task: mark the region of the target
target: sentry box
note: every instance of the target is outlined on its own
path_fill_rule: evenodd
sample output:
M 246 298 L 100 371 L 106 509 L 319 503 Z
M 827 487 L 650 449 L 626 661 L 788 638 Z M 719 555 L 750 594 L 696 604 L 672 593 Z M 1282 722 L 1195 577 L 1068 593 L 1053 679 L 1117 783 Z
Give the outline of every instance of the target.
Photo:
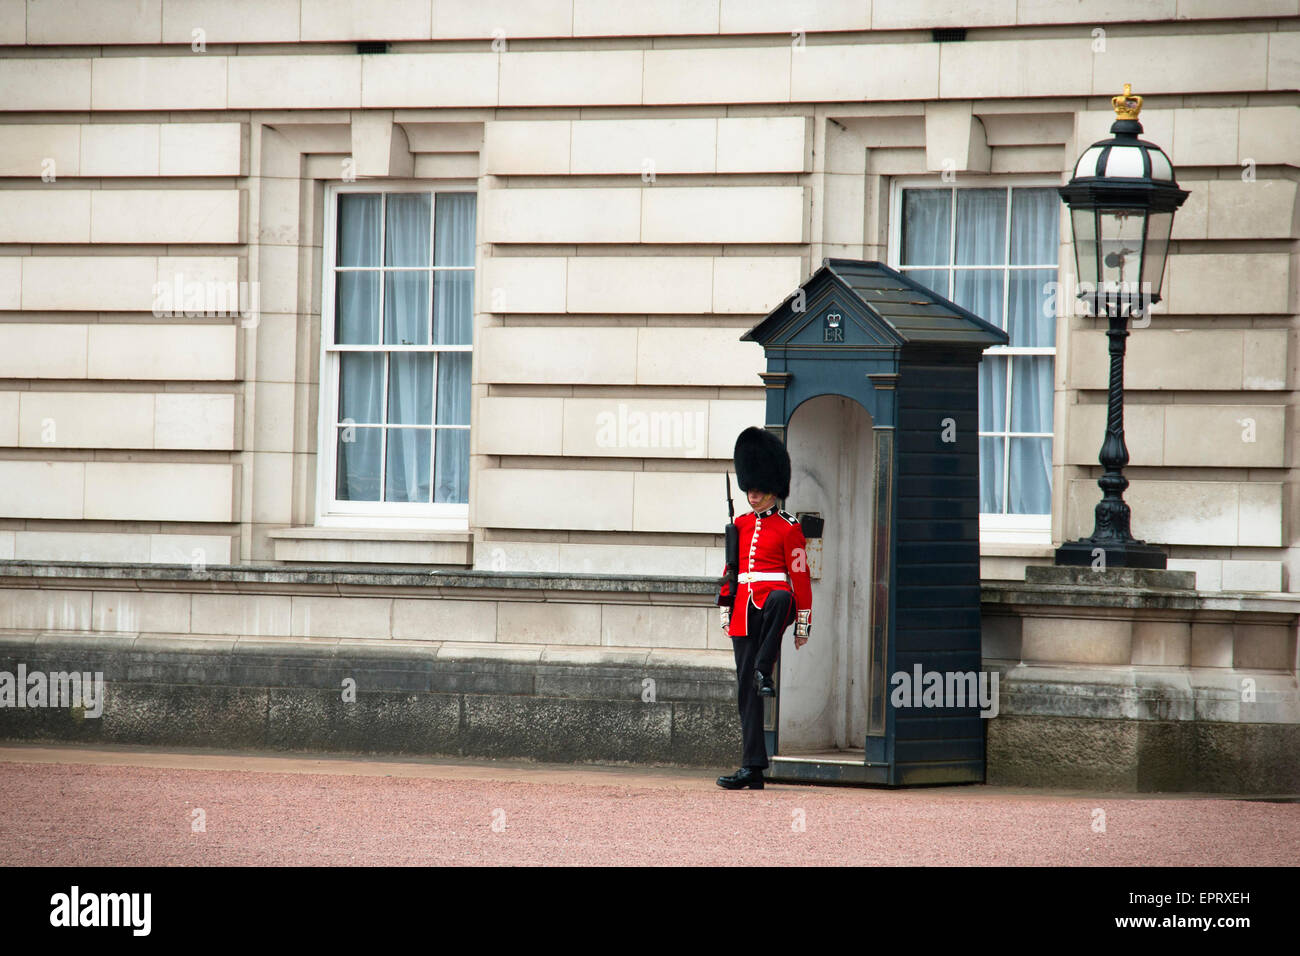
M 781 653 L 776 699 L 767 699 L 765 721 L 771 779 L 892 785 L 983 782 L 985 773 L 985 712 L 996 713 L 996 682 L 981 673 L 979 533 L 979 368 L 983 349 L 1008 343 L 1007 333 L 878 261 L 831 259 L 741 340 L 758 342 L 765 350 L 766 428 L 785 440 L 793 461 L 787 510 L 800 516 L 807 535 L 823 534 L 808 538 L 814 613 L 810 644 Z

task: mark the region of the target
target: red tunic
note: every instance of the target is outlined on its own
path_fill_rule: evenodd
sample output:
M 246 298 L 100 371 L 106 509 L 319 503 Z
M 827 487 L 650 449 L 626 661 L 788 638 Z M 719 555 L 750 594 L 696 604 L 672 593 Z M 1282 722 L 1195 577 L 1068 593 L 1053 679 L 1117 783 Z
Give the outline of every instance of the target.
M 794 611 L 811 610 L 812 598 L 805 539 L 797 517 L 775 507 L 759 513 L 751 511 L 736 518 L 735 523 L 739 532 L 739 571 L 741 575 L 727 633 L 733 638 L 747 636 L 748 606 L 761 609 L 768 594 L 775 590 L 793 591 Z M 742 576 L 752 572 L 783 573 L 787 580 L 762 580 L 746 584 Z M 729 594 L 727 576 L 731 568 L 725 568 L 717 604 L 724 605 Z

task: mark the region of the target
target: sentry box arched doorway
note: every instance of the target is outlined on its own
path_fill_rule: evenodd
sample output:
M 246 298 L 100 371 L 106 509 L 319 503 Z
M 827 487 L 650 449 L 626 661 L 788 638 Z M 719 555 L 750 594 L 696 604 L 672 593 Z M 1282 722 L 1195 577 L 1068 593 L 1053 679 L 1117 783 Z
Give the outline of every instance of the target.
M 984 781 L 985 736 L 979 693 L 984 687 L 986 706 L 993 685 L 980 672 L 978 367 L 984 348 L 1009 342 L 1005 332 L 879 262 L 831 259 L 741 340 L 758 342 L 765 350 L 766 427 L 786 441 L 794 464 L 786 509 L 801 516 L 810 535 L 823 520 L 822 537 L 808 537 L 814 596 L 813 637 L 804 649 L 785 648 L 779 665 L 779 696 L 767 704 L 765 725 L 772 779 L 896 785 Z

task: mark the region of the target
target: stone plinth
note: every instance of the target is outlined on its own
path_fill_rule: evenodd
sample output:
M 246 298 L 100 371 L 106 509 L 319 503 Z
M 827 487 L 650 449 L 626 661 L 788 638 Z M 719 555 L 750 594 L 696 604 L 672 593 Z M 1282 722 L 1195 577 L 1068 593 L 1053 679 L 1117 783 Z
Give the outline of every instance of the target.
M 1296 657 L 1300 596 L 1195 591 L 1192 572 L 1030 566 L 1024 582 L 986 582 L 982 597 L 985 668 L 1000 674 L 1000 713 L 988 723 L 988 783 L 1144 791 L 1300 793 L 1300 693 L 1297 689 Z

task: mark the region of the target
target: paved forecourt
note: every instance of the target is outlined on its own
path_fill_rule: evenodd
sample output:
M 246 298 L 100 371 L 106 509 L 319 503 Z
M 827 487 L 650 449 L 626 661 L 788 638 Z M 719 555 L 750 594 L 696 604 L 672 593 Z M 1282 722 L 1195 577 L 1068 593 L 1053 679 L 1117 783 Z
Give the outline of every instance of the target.
M 57 745 L 8 745 L 0 748 L 0 865 L 566 865 L 757 864 L 770 865 L 1293 865 L 1300 845 L 1300 804 L 1187 796 L 1138 796 L 975 786 L 898 790 L 770 785 L 763 791 L 722 792 L 707 771 L 471 761 L 178 751 L 131 747 L 87 749 Z

